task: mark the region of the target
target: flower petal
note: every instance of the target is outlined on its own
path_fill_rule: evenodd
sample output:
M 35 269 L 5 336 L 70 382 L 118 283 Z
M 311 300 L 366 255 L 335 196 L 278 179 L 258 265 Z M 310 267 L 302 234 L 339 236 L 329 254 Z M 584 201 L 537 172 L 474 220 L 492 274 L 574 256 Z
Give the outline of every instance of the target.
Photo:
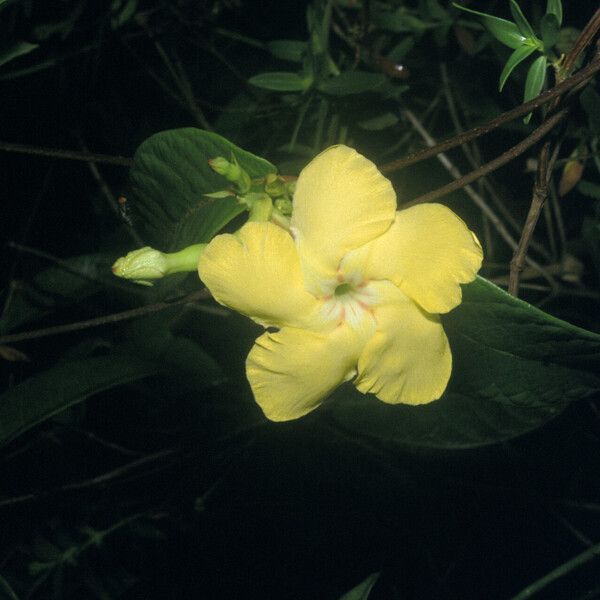
M 415 405 L 429 402 L 439 398 L 445 390 L 451 373 L 452 359 L 450 348 L 438 315 L 427 314 L 390 282 L 373 282 L 383 302 L 374 309 L 377 331 L 367 343 L 358 361 L 358 376 L 354 384 L 360 391 L 373 393 L 384 402 L 392 404 L 402 403 Z
M 344 260 L 341 270 L 345 272 L 360 271 L 364 277 L 375 279 L 389 279 L 425 310 L 430 313 L 446 313 L 461 303 L 462 294 L 460 284 L 474 280 L 482 262 L 483 254 L 479 241 L 455 213 L 441 204 L 422 204 L 398 212 L 391 228 L 371 243 L 350 253 Z
M 307 288 L 317 294 L 322 293 L 318 281 L 334 278 L 341 259 L 349 251 L 365 244 L 385 232 L 393 221 L 396 208 L 396 196 L 391 184 L 377 169 L 373 163 L 349 147 L 340 145 L 328 148 L 311 161 L 302 171 L 298 179 L 294 196 L 291 229 L 295 236 L 305 274 Z
M 269 419 L 275 421 L 286 421 L 301 417 L 318 407 L 322 402 L 336 387 L 356 374 L 356 367 L 360 351 L 373 331 L 370 320 L 363 328 L 354 329 L 344 324 L 327 333 L 321 333 L 292 328 L 285 328 L 275 333 L 266 333 L 258 338 L 247 359 L 246 365 L 247 375 L 256 401 Z
M 303 279 L 296 247 L 290 234 L 281 228 L 269 222 L 249 222 L 242 227 L 236 235 L 226 234 L 216 236 L 209 244 L 200 258 L 198 268 L 200 277 L 218 302 L 248 316 L 264 326 L 281 327 L 285 325 L 303 326 L 318 309 L 317 300 L 304 289 Z

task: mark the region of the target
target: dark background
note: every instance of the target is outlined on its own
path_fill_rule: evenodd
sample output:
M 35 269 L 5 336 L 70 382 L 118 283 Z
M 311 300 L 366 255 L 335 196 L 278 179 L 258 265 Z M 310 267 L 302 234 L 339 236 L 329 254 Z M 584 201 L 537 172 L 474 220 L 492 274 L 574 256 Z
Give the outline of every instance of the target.
M 220 330 L 220 322 L 202 317 L 197 324 L 207 351 L 222 365 L 229 382 L 206 392 L 201 399 L 171 388 L 169 381 L 152 380 L 97 395 L 13 442 L 0 457 L 0 572 L 21 598 L 337 598 L 375 571 L 383 573 L 370 598 L 509 599 L 530 583 L 582 552 L 600 538 L 600 416 L 598 398 L 575 404 L 546 426 L 521 438 L 483 448 L 446 451 L 387 446 L 344 434 L 319 411 L 297 423 L 266 424 L 251 401 L 243 373 L 243 360 L 258 330 L 233 316 L 231 338 Z M 132 23 L 111 29 L 109 2 L 83 3 L 75 27 L 65 35 L 49 35 L 35 56 L 24 57 L 0 69 L 2 140 L 35 146 L 81 149 L 131 157 L 138 145 L 155 131 L 199 124 L 148 75 L 148 68 L 165 76 L 164 67 L 144 30 Z M 3 152 L 0 156 L 2 203 L 1 229 L 5 239 L 39 250 L 43 256 L 5 246 L 1 268 L 6 296 L 11 284 L 30 280 L 56 258 L 104 252 L 116 257 L 131 248 L 126 225 L 107 208 L 102 193 L 85 163 Z M 209 123 L 219 125 L 225 106 L 246 87 L 244 79 L 258 72 L 281 67 L 268 53 L 217 33 L 220 28 L 259 40 L 306 39 L 305 3 L 247 2 L 145 1 L 137 7 L 166 48 L 177 48 Z M 521 101 L 518 85 L 499 96 L 494 53 L 467 57 L 452 37 L 442 49 L 424 37 L 410 59 L 415 107 L 439 82 L 438 63 L 445 60 L 468 94 L 490 97 L 502 111 Z M 1 363 L 3 383 L 8 387 L 52 364 L 79 343 L 101 344 L 123 334 L 115 325 L 98 330 L 28 341 L 18 346 L 30 361 Z M 219 129 L 236 143 L 275 162 L 294 121 L 277 100 L 267 100 L 271 113 Z M 35 27 L 70 15 L 78 2 L 22 2 L 0 13 L 5 38 L 34 39 Z M 126 300 L 101 291 L 80 302 L 57 307 L 34 326 L 45 327 L 129 308 Z M 33 564 L 48 559 L 47 542 L 61 549 L 84 544 L 86 526 L 103 531 L 127 515 L 144 515 L 53 570 L 40 584 Z M 600 598 L 599 562 L 592 560 L 546 588 L 539 598 Z M 549 312 L 599 331 L 597 300 L 563 297 L 544 306 Z M 499 182 L 519 196 L 530 195 L 521 160 L 498 173 Z M 589 198 L 573 195 L 566 224 L 575 248 L 582 217 L 591 213 Z M 595 7 L 593 2 L 565 2 L 565 20 L 574 27 L 583 27 Z M 519 139 L 522 131 L 506 129 L 481 145 L 489 159 Z M 101 174 L 115 195 L 127 192 L 126 168 L 101 165 Z M 170 452 L 103 482 L 90 480 L 141 457 L 165 450 Z M 386 138 L 356 133 L 356 141 L 376 158 L 385 154 Z M 472 5 L 507 17 L 503 2 Z M 13 72 L 34 67 L 48 59 L 53 65 L 19 77 Z M 520 201 L 513 210 L 522 217 L 528 205 Z M 590 289 L 598 289 L 595 275 L 587 275 Z M 92 481 L 80 489 L 68 488 L 69 483 Z M 524 10 L 536 10 L 538 3 L 523 3 Z

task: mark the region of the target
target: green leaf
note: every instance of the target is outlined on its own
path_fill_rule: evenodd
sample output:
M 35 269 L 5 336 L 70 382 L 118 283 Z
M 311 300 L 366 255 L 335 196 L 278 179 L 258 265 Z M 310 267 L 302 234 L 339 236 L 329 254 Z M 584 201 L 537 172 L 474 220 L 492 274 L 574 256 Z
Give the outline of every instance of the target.
M 545 14 L 541 20 L 541 29 L 543 45 L 545 50 L 549 50 L 558 42 L 560 31 L 560 27 L 557 18 L 554 14 Z
M 298 63 L 302 63 L 302 62 L 307 50 L 307 44 L 305 41 L 289 40 L 276 40 L 268 43 L 267 46 L 273 56 L 281 60 Z
M 523 102 L 525 103 L 533 99 L 539 95 L 545 83 L 547 60 L 545 56 L 539 56 L 532 64 L 529 69 L 526 80 L 524 94 L 524 98 Z M 523 119 L 524 123 L 528 123 L 531 117 L 532 113 L 530 113 Z
M 453 357 L 453 370 L 449 386 L 441 399 L 422 406 L 386 405 L 371 395 L 359 394 L 350 384 L 339 389 L 329 410 L 341 427 L 349 432 L 387 442 L 426 447 L 448 448 L 469 447 L 490 444 L 517 436 L 542 425 L 559 414 L 570 402 L 587 397 L 600 391 L 600 336 L 557 319 L 509 295 L 486 280 L 480 278 L 463 289 L 463 303 L 443 318 L 443 324 L 451 345 Z
M 359 127 L 368 131 L 380 131 L 395 125 L 399 122 L 398 116 L 390 112 L 385 112 L 375 117 L 358 122 Z
M 523 36 L 531 40 L 537 39 L 534 31 L 532 27 L 524 15 L 516 0 L 509 0 L 510 8 L 512 16 L 519 30 Z
M 455 7 L 467 12 L 474 14 L 482 18 L 485 27 L 493 37 L 505 45 L 514 49 L 518 48 L 526 41 L 526 37 L 522 35 L 518 27 L 513 22 L 471 9 L 452 3 Z
M 388 82 L 384 74 L 361 71 L 346 71 L 321 83 L 318 88 L 321 92 L 336 96 L 341 96 L 371 92 L 377 92 L 382 90 Z
M 63 360 L 47 370 L 24 381 L 0 395 L 0 446 L 9 442 L 36 425 L 99 392 L 151 376 L 158 376 L 174 381 L 172 385 L 189 390 L 198 390 L 218 384 L 223 379 L 219 367 L 197 343 L 190 339 L 173 335 L 168 329 L 164 312 L 135 321 L 128 329 L 127 343 L 117 347 L 112 355 Z
M 339 598 L 339 600 L 367 600 L 369 597 L 372 590 L 380 576 L 379 571 L 370 575 L 358 585 Z
M 36 425 L 77 403 L 99 392 L 149 376 L 157 367 L 150 362 L 131 355 L 118 356 L 103 356 L 62 362 L 43 372 L 15 386 L 0 396 L 0 446 L 9 442 Z
M 233 154 L 241 166 L 253 178 L 261 178 L 267 174 L 276 172 L 276 168 L 269 162 L 239 148 L 219 135 L 194 128 L 184 128 L 157 133 L 143 142 L 135 153 L 133 166 L 129 175 L 131 192 L 128 198 L 143 230 L 144 238 L 147 243 L 164 251 L 174 251 L 194 243 L 207 242 L 231 220 L 245 210 L 234 198 L 210 199 L 203 194 L 221 190 L 228 187 L 227 181 L 208 166 L 208 159 L 218 156 L 229 158 Z
M 554 14 L 558 22 L 559 28 L 562 24 L 563 17 L 562 0 L 548 0 L 546 10 L 546 14 Z
M 39 44 L 34 44 L 24 41 L 11 42 L 13 43 L 0 49 L 0 66 L 1 66 L 21 56 L 29 53 L 38 48 Z
M 252 77 L 247 81 L 253 85 L 260 88 L 272 91 L 283 92 L 304 92 L 309 88 L 312 82 L 306 80 L 296 73 L 290 72 L 265 72 Z
M 533 46 L 527 45 L 523 45 L 512 52 L 503 69 L 499 81 L 499 90 L 501 92 L 508 78 L 514 69 L 524 60 L 533 53 L 537 49 Z

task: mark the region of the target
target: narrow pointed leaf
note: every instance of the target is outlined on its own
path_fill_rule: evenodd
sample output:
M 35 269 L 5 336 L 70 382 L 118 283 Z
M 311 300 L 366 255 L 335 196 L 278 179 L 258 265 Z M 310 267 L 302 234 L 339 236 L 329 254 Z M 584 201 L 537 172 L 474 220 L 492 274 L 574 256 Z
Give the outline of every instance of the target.
M 0 66 L 1 66 L 19 57 L 29 53 L 38 48 L 38 44 L 34 44 L 24 41 L 16 41 L 0 49 Z
M 523 13 L 516 0 L 509 0 L 510 8 L 513 19 L 519 30 L 522 35 L 529 39 L 535 39 L 535 34 L 533 29 Z
M 127 355 L 122 357 L 110 356 L 95 357 L 63 362 L 15 386 L 0 396 L 0 446 L 9 442 L 36 425 L 77 403 L 99 392 L 141 379 L 152 374 L 157 367 L 153 363 L 136 357 Z
M 562 25 L 563 16 L 562 1 L 560 0 L 548 0 L 546 10 L 546 14 L 553 14 L 556 16 L 559 26 Z
M 369 576 L 359 584 L 340 597 L 339 600 L 368 600 L 372 590 L 380 577 L 380 572 L 375 572 Z
M 305 41 L 291 40 L 275 40 L 268 43 L 267 46 L 273 56 L 279 59 L 292 62 L 301 63 L 307 51 L 307 44 Z
M 525 84 L 524 99 L 524 103 L 525 103 L 533 99 L 539 95 L 545 83 L 547 60 L 545 56 L 539 56 L 532 64 L 529 69 Z M 525 124 L 529 122 L 532 113 L 529 113 L 524 119 Z
M 443 324 L 452 349 L 453 367 L 449 386 L 441 399 L 421 406 L 385 405 L 373 396 L 360 394 L 349 383 L 338 390 L 329 409 L 331 414 L 344 430 L 363 436 L 367 435 L 382 441 L 416 446 L 446 448 L 485 445 L 518 436 L 538 427 L 560 414 L 571 402 L 600 393 L 600 335 L 579 328 L 555 318 L 508 294 L 484 279 L 480 278 L 463 288 L 463 302 L 458 308 L 443 316 Z
M 283 92 L 304 92 L 311 84 L 301 77 L 297 73 L 289 72 L 265 72 L 249 78 L 248 82 L 253 85 L 260 88 L 272 91 Z
M 501 92 L 508 78 L 514 69 L 537 49 L 533 46 L 523 45 L 513 51 L 513 52 L 507 61 L 500 76 L 499 83 L 499 90 Z
M 560 28 L 557 18 L 554 14 L 545 14 L 541 20 L 541 27 L 542 39 L 544 47 L 547 51 L 555 45 L 559 38 Z
M 516 24 L 510 21 L 503 19 L 461 6 L 453 2 L 455 7 L 467 12 L 477 15 L 481 18 L 485 27 L 493 37 L 505 45 L 514 49 L 518 48 L 526 41 L 526 37 L 522 34 Z

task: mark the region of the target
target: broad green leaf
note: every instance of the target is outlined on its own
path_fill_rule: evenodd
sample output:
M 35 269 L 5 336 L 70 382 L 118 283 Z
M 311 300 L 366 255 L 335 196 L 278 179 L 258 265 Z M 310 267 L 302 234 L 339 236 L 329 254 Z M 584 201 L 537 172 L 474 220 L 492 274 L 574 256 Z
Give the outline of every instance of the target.
M 514 69 L 524 60 L 533 53 L 537 49 L 533 46 L 527 45 L 523 45 L 512 52 L 503 69 L 499 81 L 499 90 L 501 92 L 508 78 Z
M 366 600 L 368 599 L 373 588 L 380 577 L 380 573 L 377 572 L 370 575 L 358 585 L 339 598 L 339 600 Z
M 493 37 L 505 45 L 514 49 L 518 48 L 526 41 L 526 37 L 523 36 L 516 24 L 510 21 L 496 17 L 453 3 L 455 7 L 467 12 L 474 14 L 482 18 L 485 27 Z
M 536 39 L 535 33 L 532 27 L 526 18 L 516 0 L 509 0 L 510 10 L 515 23 L 522 35 L 530 40 Z
M 207 242 L 232 219 L 245 210 L 234 198 L 214 199 L 207 198 L 204 194 L 221 190 L 228 187 L 228 182 L 209 167 L 207 160 L 220 155 L 228 159 L 233 155 L 252 178 L 261 178 L 267 174 L 276 172 L 276 168 L 269 162 L 239 148 L 219 135 L 194 128 L 184 128 L 157 133 L 142 143 L 135 153 L 133 166 L 129 175 L 131 192 L 129 198 L 147 243 L 164 251 L 174 251 L 194 243 Z
M 562 25 L 563 16 L 562 1 L 560 0 L 548 0 L 546 10 L 546 14 L 553 14 L 556 16 L 559 26 Z
M 547 60 L 545 56 L 539 56 L 532 64 L 529 69 L 526 80 L 524 94 L 524 98 L 523 102 L 525 103 L 533 99 L 539 95 L 545 83 Z M 531 117 L 532 113 L 530 113 L 522 120 L 526 123 L 528 123 Z
M 449 386 L 441 399 L 422 406 L 386 405 L 373 396 L 360 394 L 349 385 L 339 388 L 329 409 L 333 418 L 346 431 L 388 442 L 418 446 L 443 448 L 480 446 L 515 437 L 542 425 L 559 414 L 569 403 L 600 392 L 600 336 L 555 318 L 510 295 L 482 278 L 463 288 L 463 303 L 443 318 L 443 324 L 451 345 L 453 357 L 453 369 Z
M 39 44 L 34 44 L 24 41 L 11 42 L 13 43 L 0 49 L 0 66 L 1 66 L 21 56 L 29 53 L 38 48 Z
M 319 91 L 336 96 L 340 96 L 370 92 L 376 92 L 383 89 L 387 83 L 387 79 L 383 74 L 360 71 L 346 71 L 321 83 L 318 87 Z
M 307 44 L 305 41 L 291 40 L 276 40 L 268 43 L 267 46 L 273 56 L 281 60 L 284 60 L 292 62 L 301 63 L 307 50 Z
M 36 425 L 99 392 L 151 376 L 161 376 L 187 388 L 197 390 L 220 383 L 222 376 L 217 365 L 196 342 L 190 339 L 173 336 L 166 326 L 164 313 L 153 318 L 142 319 L 131 326 L 131 338 L 111 355 L 63 360 L 47 370 L 24 381 L 0 395 L 0 446 L 9 442 Z M 136 338 L 134 332 L 145 333 L 145 339 Z M 146 327 L 148 323 L 161 324 L 151 329 Z
M 312 82 L 306 80 L 296 73 L 290 72 L 265 72 L 249 78 L 248 82 L 253 85 L 260 88 L 272 91 L 283 92 L 304 92 L 309 88 Z
M 556 17 L 554 14 L 547 14 L 542 17 L 540 27 L 541 25 L 542 41 L 546 51 L 550 50 L 558 41 L 560 32 L 560 26 Z
M 88 358 L 62 362 L 43 372 L 24 381 L 0 395 L 0 446 L 11 441 L 29 429 L 75 404 L 99 392 L 152 375 L 158 366 L 151 362 L 131 355 L 116 356 L 114 355 Z

